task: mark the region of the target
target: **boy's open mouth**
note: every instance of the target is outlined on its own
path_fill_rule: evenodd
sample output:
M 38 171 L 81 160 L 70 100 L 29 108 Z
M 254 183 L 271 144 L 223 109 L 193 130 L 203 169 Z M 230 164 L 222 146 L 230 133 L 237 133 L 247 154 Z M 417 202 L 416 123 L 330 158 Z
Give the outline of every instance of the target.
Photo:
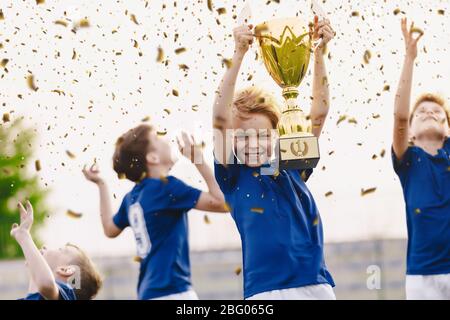
M 423 121 L 432 120 L 437 122 L 439 120 L 437 118 L 430 116 L 428 116 L 424 118 Z

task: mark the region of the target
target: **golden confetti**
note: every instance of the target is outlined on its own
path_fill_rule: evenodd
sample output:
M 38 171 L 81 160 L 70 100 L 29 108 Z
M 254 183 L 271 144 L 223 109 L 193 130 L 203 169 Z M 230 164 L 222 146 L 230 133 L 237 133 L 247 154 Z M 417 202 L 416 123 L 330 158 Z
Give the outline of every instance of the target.
M 167 131 L 157 131 L 157 135 L 160 136 L 165 136 L 167 133 Z
M 368 50 L 367 49 L 364 53 L 363 58 L 365 64 L 369 64 L 370 60 L 372 56 L 370 51 Z
M 172 92 L 173 95 L 177 97 L 179 96 L 179 92 L 175 89 L 173 89 Z
M 234 273 L 235 271 L 235 273 L 238 277 L 242 271 L 242 268 L 240 267 L 236 267 Z
M 207 0 L 207 6 L 208 10 L 212 12 L 213 10 L 213 5 L 212 0 Z
M 45 0 L 36 0 L 36 4 L 39 5 L 40 4 L 44 4 L 45 2 Z
M 143 259 L 139 256 L 135 256 L 133 259 L 134 262 L 136 262 L 140 263 Z
M 158 47 L 157 63 L 158 62 L 163 62 L 164 58 L 164 52 L 162 48 L 160 47 Z
M 320 220 L 319 221 L 319 216 L 318 216 L 314 219 L 313 224 L 313 226 L 317 226 L 318 225 Z
M 439 9 L 438 12 L 439 15 L 445 15 L 445 10 L 441 9 Z
M 36 160 L 35 163 L 35 169 L 36 171 L 40 171 L 41 169 L 41 165 L 40 160 Z
M 348 118 L 348 123 L 357 124 L 357 120 L 354 118 L 350 118 L 349 120 Z
M 66 21 L 62 20 L 57 20 L 53 22 L 55 23 L 53 24 L 60 25 L 66 27 L 68 26 L 68 23 Z
M 73 51 L 72 60 L 75 60 L 77 56 L 77 54 L 74 48 Z
M 34 91 L 37 91 L 38 89 L 35 84 L 34 79 L 34 75 L 28 75 L 27 78 L 27 84 L 30 89 Z
M 425 32 L 421 29 L 416 27 L 414 27 L 411 29 L 411 33 L 420 33 L 418 34 L 423 35 L 424 33 Z
M 383 87 L 383 91 L 389 91 L 390 89 L 390 85 L 386 85 Z
M 74 159 L 76 158 L 75 153 L 74 155 L 71 151 L 67 150 L 66 149 L 66 153 L 69 158 Z
M 397 15 L 402 11 L 398 8 L 396 8 L 393 12 L 394 15 Z
M 417 208 L 416 210 L 415 208 L 415 214 L 420 214 L 421 213 L 421 209 Z
M 4 58 L 6 59 L 2 59 L 0 63 L 0 66 L 4 68 L 5 68 L 9 61 L 9 59 Z
M 329 192 L 325 193 L 325 197 L 329 197 L 329 196 L 333 195 L 333 192 L 331 191 L 327 191 Z
M 67 215 L 72 218 L 76 218 L 77 219 L 82 217 L 82 213 L 75 212 L 71 210 L 67 210 L 66 212 L 66 216 Z
M 204 217 L 204 221 L 206 224 L 210 224 L 211 223 L 209 219 L 208 215 L 205 214 Z
M 137 25 L 139 25 L 139 24 L 135 15 L 133 14 L 131 14 L 130 17 L 131 21 Z
M 125 173 L 118 173 L 118 178 L 119 180 L 123 180 L 127 178 Z
M 150 120 L 150 116 L 147 116 L 142 119 L 140 120 L 143 122 L 148 122 Z
M 185 64 L 179 64 L 179 69 L 185 71 L 189 70 L 189 67 Z
M 361 196 L 364 196 L 375 192 L 377 188 L 375 187 L 367 189 L 361 189 Z
M 351 14 L 352 17 L 359 17 L 359 15 L 360 15 L 358 11 L 353 11 Z
M 232 66 L 232 61 L 233 60 L 224 58 L 223 57 L 222 62 L 226 67 L 228 69 L 230 69 Z
M 186 48 L 182 47 L 181 48 L 177 48 L 175 51 L 176 54 L 178 55 L 187 51 Z
M 224 208 L 227 212 L 231 212 L 231 207 L 230 206 L 226 201 L 224 204 Z
M 197 111 L 198 111 L 199 106 L 198 105 L 194 105 L 191 107 L 192 111 L 196 112 Z
M 0 9 L 0 20 L 4 20 L 5 19 L 2 9 Z
M 10 117 L 9 113 L 4 113 L 2 119 L 4 123 L 5 123 L 10 121 Z
M 252 175 L 254 175 L 252 176 L 256 178 L 259 177 L 259 173 L 257 171 L 253 171 Z
M 165 108 L 165 109 L 162 110 L 167 113 L 169 116 L 171 113 L 170 109 Z
M 383 158 L 385 156 L 386 150 L 384 149 L 382 149 L 380 153 L 380 156 Z
M 336 124 L 337 125 L 339 125 L 342 121 L 346 120 L 347 116 L 345 115 L 341 115 L 338 120 Z
M 218 7 L 217 12 L 219 15 L 226 14 L 226 8 L 225 8 L 221 7 L 223 8 L 219 8 Z
M 55 90 L 50 91 L 56 93 L 59 95 L 61 95 L 61 94 L 65 96 L 65 92 L 61 90 L 57 89 L 53 89 Z
M 264 209 L 259 207 L 253 207 L 255 208 L 251 208 L 251 212 L 258 213 L 258 214 L 262 214 L 264 213 Z

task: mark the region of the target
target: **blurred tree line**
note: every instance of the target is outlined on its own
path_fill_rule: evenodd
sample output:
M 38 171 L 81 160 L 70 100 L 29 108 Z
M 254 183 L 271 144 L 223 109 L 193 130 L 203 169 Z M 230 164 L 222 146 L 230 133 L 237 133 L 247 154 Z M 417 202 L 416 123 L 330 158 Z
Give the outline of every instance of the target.
M 34 143 L 36 139 L 36 132 L 31 128 L 24 127 L 22 119 L 17 119 L 11 122 L 8 117 L 3 116 L 3 123 L 0 122 L 0 259 L 6 259 L 22 257 L 22 251 L 15 241 L 10 235 L 10 230 L 13 223 L 20 221 L 17 206 L 17 201 L 21 201 L 30 200 L 34 208 L 34 225 L 32 229 L 33 236 L 36 238 L 36 232 L 43 223 L 47 213 L 47 209 L 45 205 L 45 200 L 47 193 L 39 182 L 38 172 L 40 169 L 40 164 L 33 159 L 34 147 Z

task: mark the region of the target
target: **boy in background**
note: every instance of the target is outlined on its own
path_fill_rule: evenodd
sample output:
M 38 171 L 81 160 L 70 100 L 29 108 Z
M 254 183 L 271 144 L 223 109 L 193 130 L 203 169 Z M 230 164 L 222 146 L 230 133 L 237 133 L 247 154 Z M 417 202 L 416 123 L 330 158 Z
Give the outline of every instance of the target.
M 450 300 L 450 138 L 450 116 L 445 106 L 445 100 L 433 94 L 425 94 L 418 99 L 410 113 L 410 100 L 414 62 L 417 56 L 417 43 L 424 33 L 420 32 L 418 36 L 413 37 L 417 30 L 412 23 L 408 30 L 407 23 L 407 18 L 401 20 L 401 27 L 405 42 L 406 51 L 403 68 L 395 100 L 394 110 L 394 125 L 392 155 L 394 169 L 400 180 L 402 187 L 406 206 L 408 237 L 406 281 L 406 299 L 441 299 Z
M 69 244 L 61 248 L 55 250 L 51 250 L 43 247 L 40 251 L 36 246 L 30 234 L 30 232 L 33 222 L 33 209 L 31 204 L 28 200 L 25 207 L 19 201 L 18 206 L 20 213 L 20 224 L 14 223 L 11 230 L 11 236 L 15 238 L 23 251 L 30 277 L 29 289 L 28 290 L 29 294 L 23 300 L 89 300 L 94 298 L 102 285 L 102 281 L 99 274 L 91 261 L 84 252 L 77 247 Z M 71 279 L 75 280 L 75 287 L 70 286 Z
M 136 239 L 137 253 L 141 260 L 138 284 L 138 299 L 194 300 L 198 298 L 191 285 L 188 237 L 188 211 L 194 208 L 199 210 L 221 212 L 227 212 L 223 196 L 210 168 L 205 164 L 201 146 L 194 143 L 193 137 L 183 133 L 182 140 L 178 142 L 181 153 L 193 162 L 208 186 L 208 191 L 203 192 L 186 184 L 169 173 L 176 161 L 172 155 L 171 148 L 165 138 L 158 136 L 154 128 L 148 125 L 141 125 L 130 130 L 118 139 L 113 159 L 113 167 L 117 174 L 135 183 L 133 189 L 125 196 L 117 213 L 113 216 L 108 189 L 97 168 L 83 169 L 84 176 L 97 185 L 100 193 L 100 210 L 102 223 L 105 235 L 111 238 L 117 237 L 126 227 L 131 226 Z

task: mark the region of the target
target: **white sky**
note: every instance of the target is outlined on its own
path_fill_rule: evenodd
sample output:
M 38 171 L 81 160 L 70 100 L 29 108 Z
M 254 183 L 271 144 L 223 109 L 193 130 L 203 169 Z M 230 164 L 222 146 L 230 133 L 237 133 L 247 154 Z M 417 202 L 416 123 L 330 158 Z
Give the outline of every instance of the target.
M 144 117 L 150 116 L 151 122 L 172 136 L 182 128 L 206 140 L 208 146 L 206 154 L 211 164 L 211 109 L 216 88 L 225 70 L 221 56 L 231 57 L 234 44 L 230 34 L 236 23 L 231 16 L 240 12 L 245 1 L 213 1 L 215 12 L 210 12 L 205 1 L 171 1 L 150 0 L 147 9 L 143 0 L 102 1 L 76 0 L 47 1 L 42 5 L 36 5 L 34 0 L 19 1 L 0 0 L 5 20 L 0 21 L 0 59 L 9 58 L 8 73 L 0 71 L 0 114 L 10 113 L 12 119 L 24 116 L 28 125 L 37 127 L 39 134 L 35 159 L 40 159 L 43 169 L 38 174 L 51 190 L 49 202 L 53 212 L 41 234 L 50 247 L 73 241 L 94 254 L 134 254 L 134 242 L 130 230 L 115 240 L 106 239 L 102 234 L 98 210 L 97 188 L 84 180 L 81 171 L 83 165 L 96 159 L 117 198 L 113 205 L 117 208 L 123 195 L 132 187 L 131 183 L 117 179 L 110 164 L 114 143 L 120 134 L 139 124 Z M 394 9 L 400 8 L 424 30 L 415 75 L 413 97 L 427 90 L 445 94 L 450 79 L 449 38 L 445 30 L 450 30 L 449 1 L 328 1 L 323 6 L 338 35 L 329 46 L 331 60 L 326 59 L 331 91 L 331 111 L 320 142 L 322 159 L 309 184 L 322 215 L 326 242 L 406 236 L 404 205 L 400 186 L 391 167 L 390 154 L 393 102 L 404 50 L 400 29 L 400 17 L 404 14 L 393 15 Z M 230 216 L 209 215 L 212 224 L 204 224 L 202 213 L 193 211 L 190 215 L 191 248 L 198 250 L 239 247 L 239 237 Z M 279 4 L 253 0 L 251 4 L 255 24 L 274 17 L 289 17 L 300 11 L 309 16 L 309 1 L 282 0 Z M 237 88 L 242 88 L 253 83 L 268 89 L 281 99 L 281 91 L 270 78 L 261 63 L 254 60 L 256 48 L 252 48 L 244 63 Z M 186 160 L 181 159 L 172 171 L 174 175 L 197 187 L 204 187 L 199 175 Z M 92 27 L 71 32 L 71 21 L 67 28 L 52 23 L 58 19 L 76 21 L 86 16 Z M 300 105 L 309 109 L 312 77 L 308 74 L 300 88 Z M 35 93 L 27 87 L 26 78 L 29 70 L 33 73 L 39 90 Z M 163 48 L 169 66 L 156 62 L 158 46 Z M 67 209 L 83 213 L 82 219 L 75 220 L 64 215 Z M 372 54 L 370 64 L 362 66 L 364 52 L 367 48 Z M 356 119 L 357 125 L 346 121 L 336 124 L 341 114 Z M 361 189 L 377 187 L 376 193 L 361 197 Z M 372 161 L 372 154 L 379 155 L 384 148 L 386 156 Z M 190 69 L 186 72 L 180 70 L 178 64 L 187 64 Z M 227 12 L 219 16 L 215 9 L 225 7 Z M 178 55 L 173 51 L 184 46 L 187 51 Z M 70 160 L 65 151 L 69 150 L 77 156 Z M 51 92 L 56 89 L 64 91 L 66 96 Z M 139 25 L 130 20 L 131 13 L 135 15 Z M 172 89 L 179 90 L 179 97 L 172 96 Z M 359 11 L 359 17 L 350 17 L 353 11 Z M 382 91 L 385 85 L 390 85 L 390 91 Z M 325 197 L 327 191 L 333 191 L 333 196 Z M 446 10 L 444 15 L 438 14 L 438 9 Z M 198 111 L 192 111 L 192 105 L 198 105 Z M 248 74 L 253 74 L 253 80 L 247 81 Z M 376 120 L 371 115 L 381 115 Z

